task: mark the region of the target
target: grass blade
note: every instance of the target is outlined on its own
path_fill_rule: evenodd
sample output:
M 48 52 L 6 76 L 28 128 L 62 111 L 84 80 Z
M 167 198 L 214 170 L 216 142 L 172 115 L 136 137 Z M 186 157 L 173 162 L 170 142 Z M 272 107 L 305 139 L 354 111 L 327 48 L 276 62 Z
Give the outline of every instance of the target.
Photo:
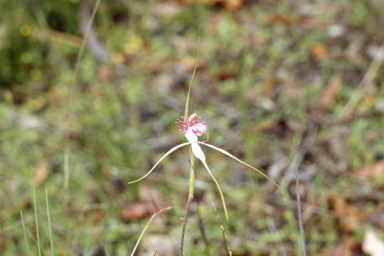
M 263 176 L 269 180 L 283 192 L 284 192 L 285 195 L 287 193 L 276 183 L 272 180 L 266 175 L 259 170 L 244 162 L 234 156 L 225 150 L 222 149 L 206 143 L 198 141 L 199 144 L 202 144 L 206 146 L 216 150 L 230 157 L 243 164 L 259 173 Z
M 48 221 L 49 231 L 50 239 L 51 251 L 51 255 L 54 256 L 55 256 L 54 244 L 53 239 L 52 229 L 50 215 L 49 208 L 48 193 L 46 188 L 46 201 L 47 213 Z
M 34 205 L 35 214 L 36 230 L 37 237 L 38 249 L 39 256 L 41 256 L 41 251 L 39 235 L 38 220 L 37 215 L 36 198 L 35 189 L 33 189 Z
M 25 224 L 23 216 L 22 211 L 20 211 L 22 222 L 23 229 L 25 241 L 26 243 L 27 255 L 30 256 L 30 254 L 28 242 L 27 237 L 25 226 Z
M 232 256 L 232 254 L 228 240 L 226 233 L 224 229 L 224 226 L 223 226 L 218 213 L 215 206 L 213 201 L 212 200 L 212 204 L 216 214 L 218 220 L 220 224 L 221 230 L 222 230 L 226 245 L 229 255 Z
M 156 212 L 152 215 L 150 219 L 144 228 L 134 248 L 131 254 L 131 256 L 133 256 L 137 248 L 139 243 L 140 243 L 141 239 L 143 236 L 145 232 L 149 225 L 152 221 L 156 215 L 162 212 L 172 209 L 174 207 L 169 207 L 165 208 Z
M 304 231 L 302 219 L 301 208 L 299 182 L 298 164 L 297 159 L 297 155 L 296 157 L 296 188 L 297 198 L 298 214 L 300 230 L 302 247 L 303 249 L 303 255 L 306 256 L 306 248 L 305 244 Z M 299 149 L 300 141 L 297 148 L 297 151 L 299 151 Z
M 153 255 L 154 256 L 155 256 L 158 250 L 159 246 L 160 245 L 158 245 Z
M 103 248 L 105 255 L 106 256 L 110 256 L 107 250 L 107 249 L 101 239 L 99 241 Z

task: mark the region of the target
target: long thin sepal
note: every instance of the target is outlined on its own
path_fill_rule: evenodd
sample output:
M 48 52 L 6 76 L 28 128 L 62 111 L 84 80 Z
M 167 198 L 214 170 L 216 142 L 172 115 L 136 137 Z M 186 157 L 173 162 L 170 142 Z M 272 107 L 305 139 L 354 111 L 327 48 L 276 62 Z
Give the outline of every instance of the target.
M 257 169 L 246 163 L 237 158 L 225 150 L 222 149 L 206 143 L 198 141 L 198 143 L 206 146 L 216 150 L 230 157 L 243 164 L 259 173 L 263 176 L 269 180 L 283 192 L 286 194 L 286 192 L 277 184 L 266 175 Z
M 135 183 L 140 181 L 149 175 L 162 160 L 167 156 L 179 148 L 183 147 L 184 146 L 188 145 L 192 142 L 185 142 L 187 143 L 183 143 L 176 146 L 171 149 L 156 163 L 148 173 L 139 179 L 134 181 L 129 182 L 128 184 L 130 184 Z
M 136 243 L 134 248 L 131 254 L 131 256 L 133 256 L 134 255 L 137 248 L 141 240 L 149 225 L 152 221 L 158 214 L 168 210 L 172 209 L 174 208 L 170 206 L 170 207 L 165 208 L 158 211 L 153 214 L 148 222 L 145 226 L 137 242 Z
M 219 191 L 221 198 L 223 206 L 225 213 L 226 219 L 228 222 L 228 215 L 225 200 L 221 189 L 217 181 L 210 170 L 206 162 L 205 156 L 199 145 L 195 142 L 191 144 L 192 146 L 192 150 L 195 156 L 201 161 L 208 172 L 216 185 Z

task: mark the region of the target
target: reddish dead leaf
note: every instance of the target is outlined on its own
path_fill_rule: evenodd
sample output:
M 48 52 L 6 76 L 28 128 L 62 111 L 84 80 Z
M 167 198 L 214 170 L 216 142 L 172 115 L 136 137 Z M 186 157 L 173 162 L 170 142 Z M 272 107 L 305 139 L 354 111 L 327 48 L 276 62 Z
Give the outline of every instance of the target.
M 189 72 L 194 70 L 194 68 L 196 64 L 196 58 L 194 57 L 192 58 L 185 58 L 180 61 L 177 65 L 179 64 L 183 65 L 184 69 Z M 197 64 L 197 69 L 199 69 L 205 67 L 205 64 L 201 61 L 199 60 Z
M 361 218 L 360 210 L 356 207 L 353 205 L 349 203 L 341 196 L 335 193 L 332 193 L 329 195 L 329 199 L 332 205 L 334 215 L 338 220 L 342 229 L 344 233 L 350 233 L 356 229 L 360 224 Z
M 324 110 L 328 108 L 333 102 L 335 97 L 339 91 L 341 86 L 341 80 L 342 76 L 340 72 L 335 72 L 330 79 L 329 83 L 323 91 L 320 97 L 319 98 L 319 104 L 321 109 Z
M 283 122 L 281 119 L 275 119 L 271 120 L 264 120 L 258 123 L 256 126 L 252 124 L 251 126 L 250 124 L 248 131 L 252 134 L 259 131 L 265 132 L 269 132 L 273 130 L 280 130 Z
M 220 81 L 222 81 L 226 80 L 226 79 L 235 77 L 237 73 L 237 70 L 235 69 L 231 69 L 229 70 L 225 70 L 221 71 L 218 75 L 218 79 L 219 77 Z
M 292 15 L 288 14 L 280 14 L 276 15 L 271 15 L 267 18 L 266 25 L 273 25 L 276 23 L 281 23 L 287 26 L 288 26 L 292 25 L 294 21 L 294 17 Z
M 120 214 L 120 218 L 125 221 L 128 221 L 140 219 L 147 217 L 155 213 L 156 211 L 154 206 L 151 202 L 145 201 L 147 202 L 140 202 L 127 205 L 121 210 Z
M 224 3 L 225 8 L 231 11 L 235 11 L 241 7 L 243 5 L 244 1 L 245 0 L 225 0 Z
M 92 227 L 96 227 L 97 226 L 105 219 L 105 215 L 102 208 L 98 207 L 97 208 L 86 210 L 83 214 L 83 220 L 88 222 L 92 224 Z
M 367 179 L 376 176 L 376 175 L 384 173 L 384 160 L 381 160 L 370 165 L 353 171 L 353 174 L 359 178 Z
M 328 55 L 328 51 L 326 47 L 323 43 L 316 43 L 312 46 L 311 53 L 311 54 L 314 59 L 318 61 L 323 59 Z
M 324 21 L 320 21 L 317 19 L 310 17 L 302 17 L 300 20 L 300 24 L 303 29 L 325 29 L 329 26 L 328 22 Z
M 48 167 L 46 162 L 44 161 L 38 164 L 35 169 L 35 173 L 31 180 L 31 185 L 36 188 L 38 187 L 44 182 L 48 175 L 47 167 Z
M 300 190 L 300 197 L 302 202 L 305 202 L 307 200 L 308 190 L 308 184 L 304 182 L 299 182 Z M 288 187 L 289 194 L 293 196 L 295 198 L 297 197 L 296 182 L 291 182 Z
M 235 11 L 241 7 L 244 4 L 245 0 L 174 0 L 176 1 L 180 1 L 187 4 L 193 4 L 200 3 L 198 4 L 217 5 L 223 5 L 227 10 L 231 11 Z

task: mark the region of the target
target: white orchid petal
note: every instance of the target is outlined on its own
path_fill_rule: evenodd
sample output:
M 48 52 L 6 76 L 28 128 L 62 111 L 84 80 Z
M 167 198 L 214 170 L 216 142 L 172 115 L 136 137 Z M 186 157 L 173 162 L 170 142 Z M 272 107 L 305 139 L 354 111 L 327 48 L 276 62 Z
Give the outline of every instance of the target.
M 217 187 L 219 191 L 223 206 L 226 218 L 227 222 L 228 220 L 228 215 L 225 200 L 221 189 L 217 181 L 210 170 L 206 162 L 206 159 L 204 154 L 201 148 L 196 141 L 191 143 L 193 154 L 201 161 L 213 180 Z
M 192 149 L 192 150 L 195 156 L 203 162 L 205 163 L 206 161 L 205 155 L 202 150 L 200 146 L 199 146 L 197 142 L 193 142 L 191 143 Z
M 185 142 L 187 143 L 183 143 L 176 146 L 171 149 L 162 157 L 160 159 L 152 168 L 148 173 L 139 179 L 134 181 L 129 182 L 128 184 L 136 183 L 136 182 L 140 181 L 149 175 L 162 160 L 167 156 L 179 148 L 180 148 L 187 145 L 191 144 L 191 142 Z
M 259 173 L 263 176 L 269 180 L 283 192 L 286 194 L 286 192 L 278 185 L 266 175 L 257 169 L 246 163 L 237 158 L 225 150 L 222 149 L 206 143 L 198 141 L 199 144 L 202 144 L 206 146 L 216 150 L 230 157 L 243 164 Z
M 190 127 L 185 133 L 185 136 L 189 142 L 197 142 L 198 140 L 197 136 L 196 135 Z

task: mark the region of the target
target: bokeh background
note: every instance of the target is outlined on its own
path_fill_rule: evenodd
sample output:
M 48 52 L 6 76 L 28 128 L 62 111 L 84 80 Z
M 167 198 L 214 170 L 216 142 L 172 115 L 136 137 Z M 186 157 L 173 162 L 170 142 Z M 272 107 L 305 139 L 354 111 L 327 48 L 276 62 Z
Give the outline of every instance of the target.
M 144 236 L 136 255 L 152 255 L 159 244 L 158 255 L 177 255 L 181 230 L 181 222 L 188 193 L 189 175 L 188 148 L 178 150 L 165 159 L 148 178 L 132 186 L 127 183 L 145 174 L 164 153 L 185 140 L 174 122 L 183 115 L 188 86 L 193 70 L 197 48 L 197 37 L 201 37 L 200 56 L 190 98 L 190 111 L 198 113 L 208 123 L 209 143 L 224 149 L 266 173 L 288 192 L 285 196 L 259 174 L 214 150 L 203 148 L 212 171 L 223 189 L 229 210 L 229 222 L 226 222 L 217 189 L 202 165 L 196 162 L 196 189 L 186 233 L 185 255 L 226 255 L 226 246 L 211 201 L 215 202 L 227 233 L 233 255 L 302 255 L 297 218 L 295 168 L 298 163 L 304 229 L 308 255 L 382 255 L 384 216 L 384 129 L 384 70 L 381 66 L 384 59 L 384 1 L 362 0 L 275 1 L 219 0 L 142 1 L 124 0 L 102 1 L 98 9 L 81 62 L 76 83 L 71 87 L 77 57 L 95 1 L 68 0 L 52 1 L 0 0 L 0 255 L 26 255 L 20 211 L 24 214 L 28 240 L 33 255 L 37 254 L 32 188 L 36 188 L 37 210 L 43 255 L 51 255 L 44 190 L 48 191 L 56 255 L 108 255 L 129 255 L 150 216 L 159 209 L 172 205 L 175 209 L 155 219 Z

